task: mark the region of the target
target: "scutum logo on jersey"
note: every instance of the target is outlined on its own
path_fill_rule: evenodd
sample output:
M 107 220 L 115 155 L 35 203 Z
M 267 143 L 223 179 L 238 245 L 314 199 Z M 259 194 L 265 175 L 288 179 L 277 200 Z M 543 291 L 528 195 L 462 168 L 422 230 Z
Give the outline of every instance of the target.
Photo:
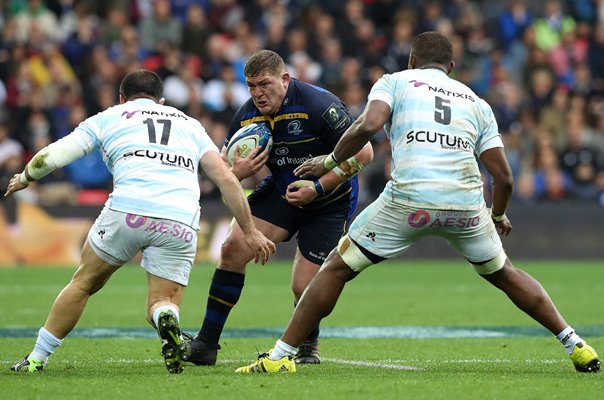
M 127 158 L 134 156 L 137 157 L 141 157 L 154 160 L 157 159 L 163 165 L 181 168 L 185 169 L 191 172 L 195 172 L 193 160 L 191 158 L 185 157 L 175 154 L 166 153 L 158 151 L 150 150 L 136 150 L 136 151 L 124 153 L 122 157 Z
M 431 131 L 425 131 L 423 130 L 417 131 L 411 130 L 406 135 L 407 140 L 405 144 L 409 144 L 413 142 L 426 143 L 432 143 L 439 144 L 442 149 L 457 150 L 461 150 L 467 152 L 471 152 L 472 150 L 471 145 L 469 141 L 460 137 L 453 135 Z
M 408 218 L 408 223 L 411 227 L 416 228 L 420 228 L 426 225 L 430 220 L 430 215 L 427 211 L 423 210 L 419 210 L 410 214 Z

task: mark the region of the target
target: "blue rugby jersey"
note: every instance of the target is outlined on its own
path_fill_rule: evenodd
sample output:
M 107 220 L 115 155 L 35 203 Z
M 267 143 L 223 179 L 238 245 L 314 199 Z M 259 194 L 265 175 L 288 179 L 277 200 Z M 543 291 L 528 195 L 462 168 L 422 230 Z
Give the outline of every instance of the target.
M 284 198 L 288 184 L 299 179 L 293 174 L 294 169 L 308 159 L 331 152 L 342 135 L 353 122 L 347 109 L 340 99 L 327 90 L 292 78 L 280 109 L 273 116 L 263 116 L 250 99 L 239 109 L 234 117 L 225 141 L 225 147 L 236 131 L 243 126 L 256 122 L 265 123 L 269 126 L 273 135 L 273 146 L 266 164 L 272 173 L 266 179 L 274 180 L 276 188 Z M 318 197 L 303 208 L 312 209 L 338 201 L 350 201 L 352 210 L 356 205 L 358 190 L 358 178 L 354 177 L 330 191 L 323 197 Z

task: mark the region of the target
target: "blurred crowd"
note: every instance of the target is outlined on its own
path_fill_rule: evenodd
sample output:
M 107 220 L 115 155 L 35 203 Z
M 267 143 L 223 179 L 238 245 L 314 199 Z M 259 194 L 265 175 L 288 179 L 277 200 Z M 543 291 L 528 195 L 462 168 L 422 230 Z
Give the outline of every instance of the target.
M 123 75 L 136 68 L 154 69 L 164 80 L 166 102 L 199 119 L 220 148 L 234 112 L 249 96 L 242 71 L 248 56 L 264 47 L 282 54 L 294 77 L 329 89 L 342 98 L 355 118 L 362 112 L 370 86 L 383 74 L 406 69 L 412 36 L 423 31 L 436 30 L 446 35 L 453 43 L 456 68 L 451 75 L 469 86 L 493 106 L 516 179 L 515 201 L 524 203 L 585 201 L 604 204 L 604 0 L 448 0 L 104 0 L 4 0 L 0 13 L 0 184 L 3 189 L 9 176 L 20 170 L 37 150 L 71 132 L 80 121 L 118 102 L 118 85 Z M 111 178 L 98 153 L 83 158 L 36 183 L 26 196 L 43 205 L 89 203 L 101 199 L 111 190 Z M 390 160 L 389 145 L 383 132 L 374 138 L 375 160 L 361 175 L 361 202 L 375 198 L 389 178 Z M 202 196 L 219 196 L 212 184 L 202 179 Z

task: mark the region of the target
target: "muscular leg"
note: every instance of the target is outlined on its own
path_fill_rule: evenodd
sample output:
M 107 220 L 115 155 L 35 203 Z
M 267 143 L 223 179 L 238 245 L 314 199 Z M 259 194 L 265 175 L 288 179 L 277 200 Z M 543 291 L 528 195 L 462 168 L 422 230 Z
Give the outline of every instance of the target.
M 82 250 L 81 263 L 70 282 L 60 293 L 55 300 L 45 324 L 44 328 L 54 335 L 57 339 L 63 339 L 75 326 L 79 320 L 89 298 L 92 295 L 102 288 L 111 276 L 119 267 L 107 263 L 98 257 L 86 241 Z
M 34 348 L 28 357 L 20 363 L 13 366 L 12 371 L 28 371 L 41 370 L 43 364 L 46 364 L 48 358 L 62 342 L 75 326 L 79 320 L 90 296 L 102 288 L 111 276 L 119 267 L 107 263 L 98 257 L 87 242 L 83 246 L 80 265 L 69 283 L 56 298 L 52 306 L 44 326 L 39 330 L 37 339 Z
M 292 290 L 296 304 L 300 299 L 304 291 L 309 284 L 320 269 L 321 266 L 303 257 L 299 248 L 297 248 L 294 261 L 292 275 Z
M 319 271 L 311 281 L 300 300 L 286 329 L 281 338 L 282 341 L 293 347 L 298 347 L 312 330 L 325 317 L 331 313 L 346 283 L 357 275 L 351 268 L 346 265 L 338 253 L 336 248 L 329 255 Z
M 243 286 L 247 263 L 252 259 L 252 252 L 245 243 L 243 232 L 237 223 L 233 220 L 228 236 L 221 249 L 221 256 L 210 287 L 204 320 L 198 336 L 203 342 L 213 348 L 217 348 L 219 339 L 229 314 L 239 299 Z M 274 242 L 281 242 L 290 235 L 286 230 L 258 218 L 254 217 L 255 226 L 267 237 Z
M 155 310 L 161 307 L 170 306 L 178 309 L 183 296 L 185 287 L 175 282 L 149 274 L 147 274 L 148 286 L 147 306 L 146 319 L 152 326 L 156 326 L 153 318 L 153 314 Z
M 305 258 L 298 247 L 296 252 L 292 274 L 292 288 L 294 296 L 294 304 L 297 305 L 304 291 L 319 270 L 321 266 Z M 298 364 L 316 364 L 320 363 L 319 342 L 320 328 L 318 323 L 309 333 L 300 347 L 295 357 Z
M 547 293 L 537 280 L 525 272 L 514 267 L 507 258 L 503 268 L 489 275 L 482 275 L 485 279 L 498 288 L 505 292 L 515 305 L 531 317 L 556 335 L 568 326 L 566 322 L 558 311 Z

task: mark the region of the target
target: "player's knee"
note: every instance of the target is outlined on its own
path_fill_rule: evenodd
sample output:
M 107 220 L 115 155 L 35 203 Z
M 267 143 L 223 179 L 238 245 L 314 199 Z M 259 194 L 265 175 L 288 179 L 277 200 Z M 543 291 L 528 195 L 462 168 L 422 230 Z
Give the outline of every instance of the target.
M 471 263 L 476 272 L 481 275 L 489 275 L 502 269 L 506 262 L 507 256 L 503 248 L 498 255 L 494 258 L 485 262 L 477 263 Z
M 337 247 L 337 251 L 340 256 L 346 265 L 351 268 L 354 272 L 358 273 L 374 263 L 349 237 L 348 235 L 344 235 L 340 240 Z
M 300 299 L 303 293 L 307 286 L 307 282 L 299 282 L 296 281 L 292 282 L 292 290 L 294 297 L 296 300 Z
M 246 263 L 252 258 L 250 250 L 244 240 L 236 237 L 227 237 L 227 238 L 221 247 L 220 260 L 219 264 L 220 266 L 232 271 L 244 271 Z

